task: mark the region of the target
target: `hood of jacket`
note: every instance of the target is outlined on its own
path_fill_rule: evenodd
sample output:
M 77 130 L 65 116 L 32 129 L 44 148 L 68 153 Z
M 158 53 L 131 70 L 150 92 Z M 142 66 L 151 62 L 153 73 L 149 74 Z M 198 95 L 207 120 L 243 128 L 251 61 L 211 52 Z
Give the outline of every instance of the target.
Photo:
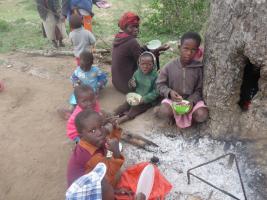
M 121 45 L 122 44 L 123 44 L 128 41 L 135 38 L 134 36 L 127 36 L 129 37 L 119 38 L 115 38 L 113 42 L 113 47 L 116 47 Z

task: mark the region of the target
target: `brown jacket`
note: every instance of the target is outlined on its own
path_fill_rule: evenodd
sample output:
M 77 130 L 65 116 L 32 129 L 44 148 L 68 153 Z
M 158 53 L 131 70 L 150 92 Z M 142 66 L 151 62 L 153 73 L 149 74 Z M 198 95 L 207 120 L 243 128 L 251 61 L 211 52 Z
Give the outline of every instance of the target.
M 195 104 L 202 99 L 203 76 L 203 67 L 202 63 L 198 61 L 194 61 L 190 64 L 182 68 L 179 57 L 178 59 L 173 60 L 164 66 L 164 67 L 161 71 L 159 76 L 156 82 L 157 88 L 160 94 L 166 98 L 169 98 L 169 94 L 171 90 L 175 91 L 185 99 Z
M 128 82 L 132 77 L 134 73 L 137 69 L 138 68 L 137 63 L 138 58 L 142 51 L 142 49 L 137 40 L 132 36 L 130 36 L 126 38 L 115 38 L 114 43 L 113 41 L 112 56 L 112 66 L 111 70 L 112 74 L 112 82 L 116 89 L 123 93 L 127 93 L 131 91 L 128 87 Z

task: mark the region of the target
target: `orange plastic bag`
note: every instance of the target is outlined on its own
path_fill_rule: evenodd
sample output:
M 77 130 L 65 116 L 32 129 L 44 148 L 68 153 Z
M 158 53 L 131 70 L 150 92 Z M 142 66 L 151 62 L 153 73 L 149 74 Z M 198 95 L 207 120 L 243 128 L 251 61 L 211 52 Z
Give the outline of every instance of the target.
M 90 31 L 91 33 L 92 31 L 92 16 L 88 15 L 87 16 L 83 16 L 83 25 L 85 29 Z
M 120 180 L 116 187 L 116 190 L 124 191 L 128 191 L 127 194 L 116 194 L 116 200 L 132 200 L 134 199 L 134 195 L 136 191 L 139 178 L 140 175 L 142 171 L 149 163 L 150 162 L 143 162 L 130 167 L 123 172 Z M 169 193 L 172 188 L 172 186 L 165 178 L 160 172 L 158 168 L 154 165 L 155 172 L 154 183 L 151 194 L 150 193 L 149 200 L 163 200 L 165 196 Z

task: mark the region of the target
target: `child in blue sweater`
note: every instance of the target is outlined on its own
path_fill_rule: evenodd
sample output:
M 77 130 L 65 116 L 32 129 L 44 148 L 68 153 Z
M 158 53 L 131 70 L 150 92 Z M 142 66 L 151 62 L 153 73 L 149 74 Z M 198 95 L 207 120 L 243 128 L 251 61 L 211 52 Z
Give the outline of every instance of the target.
M 78 66 L 74 72 L 71 77 L 71 81 L 72 81 L 74 87 L 78 85 L 87 85 L 91 87 L 94 91 L 97 96 L 99 92 L 99 91 L 104 88 L 107 83 L 107 74 L 101 70 L 101 69 L 96 66 L 92 66 L 93 62 L 93 55 L 90 51 L 86 50 L 80 54 L 80 66 Z M 70 104 L 75 106 L 77 103 L 75 96 L 72 93 L 70 100 Z

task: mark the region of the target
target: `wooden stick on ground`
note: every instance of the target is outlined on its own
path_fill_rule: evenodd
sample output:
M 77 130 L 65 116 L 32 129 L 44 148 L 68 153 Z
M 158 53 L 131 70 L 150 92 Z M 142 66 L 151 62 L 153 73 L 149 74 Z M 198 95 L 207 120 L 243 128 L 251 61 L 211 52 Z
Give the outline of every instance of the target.
M 31 50 L 23 49 L 19 49 L 16 51 L 28 54 L 43 56 L 51 57 L 56 56 L 74 56 L 73 53 L 73 51 L 59 50 Z M 101 54 L 110 53 L 110 50 L 108 49 L 95 49 L 95 55 Z
M 136 134 L 134 134 L 129 131 L 123 131 L 122 134 L 121 139 L 126 142 L 131 144 L 139 148 L 141 148 L 147 151 L 149 151 L 148 145 L 149 146 L 151 146 L 158 147 L 158 145 L 144 137 Z

